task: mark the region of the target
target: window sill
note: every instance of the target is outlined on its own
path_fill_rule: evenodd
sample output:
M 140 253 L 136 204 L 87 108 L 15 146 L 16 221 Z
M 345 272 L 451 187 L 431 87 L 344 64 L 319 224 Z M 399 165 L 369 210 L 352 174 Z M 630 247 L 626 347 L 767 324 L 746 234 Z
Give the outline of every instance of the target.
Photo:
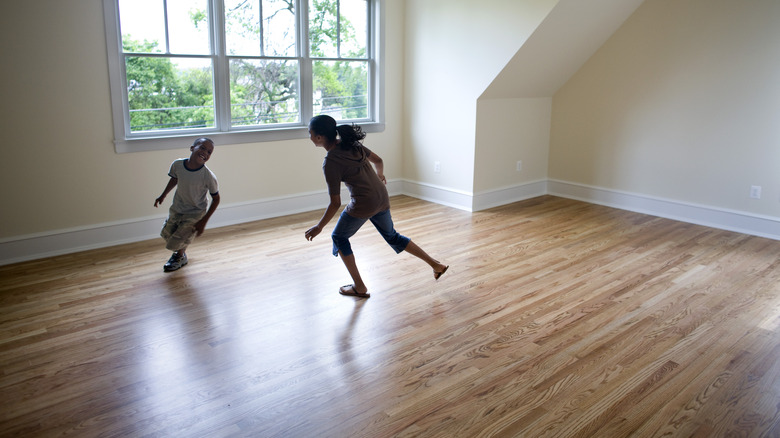
M 217 146 L 222 145 L 267 142 L 309 138 L 308 128 L 304 127 L 289 128 L 271 129 L 259 131 L 245 131 L 223 132 L 208 131 L 196 132 L 191 131 L 185 134 L 177 135 L 154 136 L 115 140 L 115 149 L 118 154 L 137 152 L 165 150 L 188 148 L 196 138 L 205 136 L 211 138 Z M 384 123 L 376 122 L 356 123 L 367 133 L 383 132 L 385 128 Z

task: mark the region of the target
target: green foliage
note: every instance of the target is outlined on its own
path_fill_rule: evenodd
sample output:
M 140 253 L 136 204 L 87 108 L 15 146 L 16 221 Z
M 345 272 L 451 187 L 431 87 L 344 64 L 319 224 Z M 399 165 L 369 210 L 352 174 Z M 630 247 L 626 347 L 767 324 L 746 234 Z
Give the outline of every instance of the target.
M 138 55 L 126 57 L 126 67 L 128 102 L 130 111 L 131 131 L 137 131 L 214 126 L 214 103 L 211 73 L 211 69 L 178 69 L 169 57 Z M 156 41 L 137 42 L 125 35 L 123 42 L 124 52 L 135 53 L 154 53 L 158 45 Z
M 360 61 L 315 61 L 313 66 L 314 88 L 320 96 L 319 108 L 321 113 L 338 113 L 339 118 L 346 119 L 362 118 L 367 117 L 367 63 Z
M 368 116 L 367 107 L 367 63 L 358 61 L 313 61 L 313 86 L 315 95 L 319 95 L 319 111 L 330 113 L 342 119 L 364 118 Z M 340 38 L 343 48 L 345 43 L 356 38 L 356 33 L 351 23 L 342 16 L 339 24 L 337 14 L 337 0 L 311 0 L 309 35 L 311 56 L 317 58 L 332 58 L 336 56 L 336 45 Z M 357 52 L 341 53 L 342 58 L 365 58 L 365 48 Z
M 174 58 L 162 56 L 157 41 L 135 41 L 124 35 L 123 44 L 126 53 L 139 54 L 126 57 L 127 86 L 132 131 L 136 131 L 214 126 L 214 107 L 213 74 L 211 68 L 181 68 L 174 65 Z M 230 62 L 230 88 L 231 118 L 234 125 L 249 125 L 299 122 L 298 70 L 297 61 L 243 58 L 233 58 Z M 329 112 L 339 119 L 367 118 L 367 61 L 315 61 L 312 66 L 315 101 L 315 112 Z M 310 48 L 312 58 L 336 57 L 336 42 L 341 38 L 342 43 L 356 37 L 353 26 L 345 19 L 337 26 L 337 0 L 309 0 L 311 7 L 309 14 Z M 229 14 L 236 18 L 239 29 L 232 30 L 246 37 L 256 38 L 259 42 L 260 25 L 242 17 L 252 15 L 247 12 L 248 0 L 237 5 Z M 208 15 L 205 10 L 190 10 L 190 18 L 196 26 L 207 25 Z M 284 3 L 273 14 L 294 14 L 294 1 L 280 0 Z M 365 48 L 356 53 L 341 53 L 342 57 L 361 59 L 365 57 Z
M 202 25 L 207 25 L 207 21 L 208 17 L 206 11 L 201 9 L 193 9 L 189 11 L 190 20 L 192 21 L 196 28 L 198 28 Z
M 234 125 L 250 125 L 274 123 L 287 123 L 299 120 L 299 113 L 297 93 L 297 65 L 290 61 L 278 61 L 233 59 L 230 66 L 231 84 L 231 104 L 232 112 L 231 117 Z
M 338 38 L 337 7 L 337 2 L 334 0 L 312 0 L 310 4 L 314 7 L 309 11 L 309 28 L 310 52 L 312 57 L 326 57 L 326 50 L 334 46 Z M 329 49 L 328 52 L 334 52 L 335 57 L 335 51 Z

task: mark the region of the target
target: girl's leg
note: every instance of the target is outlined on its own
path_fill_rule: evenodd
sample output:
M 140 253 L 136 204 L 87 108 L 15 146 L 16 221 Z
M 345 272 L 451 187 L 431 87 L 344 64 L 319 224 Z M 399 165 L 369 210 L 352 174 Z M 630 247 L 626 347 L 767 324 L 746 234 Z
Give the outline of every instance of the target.
M 367 287 L 363 281 L 356 264 L 355 258 L 350 245 L 349 238 L 353 236 L 367 219 L 354 218 L 343 211 L 331 235 L 333 242 L 333 255 L 339 255 L 353 280 L 353 286 L 345 286 L 341 288 L 341 293 L 349 295 L 357 294 L 367 296 Z M 355 289 L 351 293 L 350 289 Z
M 377 214 L 370 219 L 379 232 L 391 247 L 398 253 L 405 251 L 419 258 L 427 263 L 434 271 L 434 278 L 438 279 L 449 267 L 441 263 L 427 254 L 426 252 L 407 237 L 400 234 L 394 229 L 392 218 L 389 209 Z
M 419 258 L 427 263 L 433 270 L 435 279 L 438 279 L 448 268 L 448 266 L 441 263 L 437 260 L 433 258 L 429 255 L 421 248 L 412 241 L 410 240 L 408 244 L 405 249 L 406 252 Z
M 353 287 L 355 292 L 362 295 L 366 294 L 368 290 L 360 275 L 359 271 L 357 267 L 355 258 L 353 254 L 345 256 L 343 253 L 339 252 L 340 257 L 348 271 L 353 280 Z M 349 286 L 342 287 L 342 291 L 348 291 Z

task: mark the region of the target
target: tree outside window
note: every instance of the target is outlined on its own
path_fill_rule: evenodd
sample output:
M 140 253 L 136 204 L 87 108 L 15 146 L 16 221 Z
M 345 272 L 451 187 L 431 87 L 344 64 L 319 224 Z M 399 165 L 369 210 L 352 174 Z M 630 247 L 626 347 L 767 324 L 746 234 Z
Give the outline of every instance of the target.
M 373 121 L 371 82 L 376 80 L 370 42 L 372 27 L 371 11 L 375 0 L 105 0 L 115 3 L 117 9 L 123 96 L 127 137 L 150 135 L 179 135 L 183 133 L 274 129 L 303 126 L 311 115 L 326 113 L 339 120 Z

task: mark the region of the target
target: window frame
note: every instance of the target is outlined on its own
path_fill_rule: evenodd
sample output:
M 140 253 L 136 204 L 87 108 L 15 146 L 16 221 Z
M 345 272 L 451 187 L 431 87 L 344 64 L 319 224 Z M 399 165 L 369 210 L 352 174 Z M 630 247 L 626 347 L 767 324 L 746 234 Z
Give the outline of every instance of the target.
M 295 58 L 300 65 L 299 90 L 301 121 L 297 123 L 264 127 L 230 126 L 228 62 L 231 57 L 224 50 L 224 17 L 220 15 L 224 9 L 223 0 L 210 0 L 210 13 L 218 19 L 210 29 L 213 47 L 212 54 L 204 56 L 213 59 L 215 104 L 215 114 L 218 121 L 216 128 L 195 128 L 161 132 L 129 132 L 129 109 L 123 51 L 121 42 L 118 0 L 103 0 L 108 62 L 109 81 L 113 122 L 115 151 L 119 153 L 179 149 L 192 139 L 201 136 L 208 136 L 218 144 L 232 144 L 253 143 L 308 138 L 308 120 L 313 116 L 312 75 L 312 62 L 322 60 L 332 60 L 336 58 L 314 58 L 310 56 L 308 34 L 308 0 L 296 0 L 298 11 L 298 30 L 299 48 Z M 368 80 L 369 106 L 369 119 L 357 121 L 365 132 L 383 132 L 385 127 L 384 56 L 384 0 L 368 0 L 369 15 L 368 56 L 369 76 Z

